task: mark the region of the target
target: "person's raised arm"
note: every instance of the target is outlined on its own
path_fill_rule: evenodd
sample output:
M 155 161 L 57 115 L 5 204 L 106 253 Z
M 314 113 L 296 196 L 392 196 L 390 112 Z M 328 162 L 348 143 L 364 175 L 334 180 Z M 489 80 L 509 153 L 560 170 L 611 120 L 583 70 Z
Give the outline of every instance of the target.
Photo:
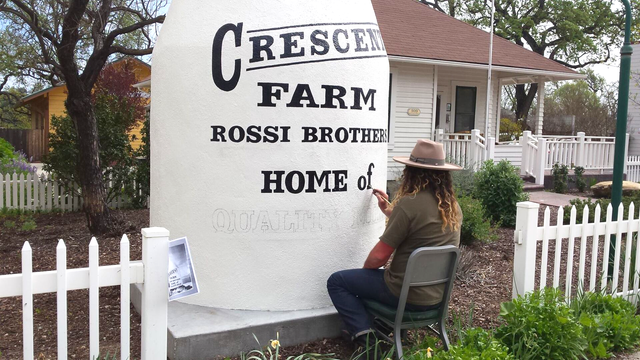
M 394 250 L 394 248 L 388 245 L 381 241 L 379 241 L 374 247 L 369 254 L 364 264 L 363 268 L 368 269 L 376 269 L 386 264 Z

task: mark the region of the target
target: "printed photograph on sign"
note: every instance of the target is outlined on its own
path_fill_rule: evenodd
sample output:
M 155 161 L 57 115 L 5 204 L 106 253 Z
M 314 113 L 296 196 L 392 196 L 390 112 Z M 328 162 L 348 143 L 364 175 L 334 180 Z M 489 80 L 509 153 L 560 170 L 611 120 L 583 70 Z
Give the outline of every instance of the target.
M 171 301 L 200 293 L 199 290 L 188 244 L 187 238 L 185 237 L 171 241 L 169 242 L 169 269 L 168 274 L 169 300 Z

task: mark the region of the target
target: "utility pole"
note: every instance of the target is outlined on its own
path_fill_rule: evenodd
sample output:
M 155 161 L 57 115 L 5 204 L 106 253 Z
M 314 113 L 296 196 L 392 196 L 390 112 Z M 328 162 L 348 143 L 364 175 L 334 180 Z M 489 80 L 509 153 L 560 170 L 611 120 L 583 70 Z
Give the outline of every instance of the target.
M 624 44 L 621 50 L 620 75 L 619 82 L 618 107 L 617 115 L 615 144 L 614 167 L 611 197 L 611 202 L 613 209 L 613 219 L 617 219 L 618 213 L 618 207 L 621 201 L 622 195 L 622 187 L 626 149 L 626 131 L 628 112 L 629 91 L 630 79 L 630 70 L 631 56 L 633 52 L 630 42 L 630 38 L 632 18 L 631 6 L 628 0 L 623 0 L 626 15 Z M 612 241 L 610 245 L 610 260 L 612 259 L 611 255 L 615 254 L 615 246 L 616 242 Z M 609 276 L 618 276 L 613 273 L 613 262 L 609 260 Z

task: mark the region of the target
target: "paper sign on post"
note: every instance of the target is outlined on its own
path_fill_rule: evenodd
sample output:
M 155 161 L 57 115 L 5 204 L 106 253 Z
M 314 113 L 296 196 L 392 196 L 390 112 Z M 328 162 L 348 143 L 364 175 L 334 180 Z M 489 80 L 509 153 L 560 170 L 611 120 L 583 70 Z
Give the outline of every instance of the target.
M 169 270 L 168 275 L 169 301 L 171 301 L 200 293 L 199 290 L 188 244 L 187 238 L 183 237 L 169 242 Z

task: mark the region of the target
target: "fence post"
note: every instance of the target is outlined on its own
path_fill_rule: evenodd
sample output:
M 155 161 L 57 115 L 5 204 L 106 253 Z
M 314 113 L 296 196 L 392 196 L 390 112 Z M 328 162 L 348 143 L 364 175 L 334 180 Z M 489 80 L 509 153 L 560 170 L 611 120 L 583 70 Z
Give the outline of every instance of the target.
M 544 185 L 544 181 L 546 164 L 547 156 L 546 139 L 541 137 L 540 137 L 538 141 L 538 149 L 534 165 L 534 172 L 536 180 L 536 184 L 540 185 Z
M 625 147 L 624 165 L 623 170 L 624 168 L 624 174 L 627 174 L 628 162 L 629 144 L 630 136 L 628 132 L 626 135 L 625 142 L 626 140 Z
M 144 282 L 142 286 L 141 323 L 141 360 L 167 359 L 167 328 L 168 322 L 167 318 L 168 300 L 168 253 L 169 231 L 163 228 L 154 227 L 142 229 L 142 261 L 144 265 Z
M 442 143 L 443 142 L 444 134 L 444 130 L 442 129 L 436 129 L 435 136 L 435 141 L 438 142 Z
M 523 135 L 520 137 L 519 142 L 522 148 L 521 169 L 521 176 L 526 176 L 527 174 L 526 172 L 528 168 L 528 161 L 529 157 L 528 154 L 529 150 L 530 150 L 528 145 L 529 139 L 531 136 L 531 131 L 526 130 L 528 131 L 523 131 Z
M 585 133 L 583 132 L 578 132 L 577 135 L 577 142 L 578 140 L 576 162 L 575 166 L 579 166 L 584 167 L 585 165 Z
M 471 130 L 471 135 L 469 147 L 469 152 L 467 155 L 467 162 L 473 169 L 477 169 L 478 165 L 478 160 L 480 153 L 477 143 L 480 135 L 480 130 L 476 129 Z
M 487 140 L 486 144 L 487 154 L 487 158 L 484 160 L 494 160 L 495 156 L 495 138 L 493 137 L 489 137 Z
M 538 218 L 539 204 L 531 202 L 521 202 L 517 204 L 516 227 L 514 235 L 515 248 L 514 251 L 514 262 L 513 287 L 512 296 L 514 299 L 526 293 L 534 290 L 535 282 L 536 247 L 537 241 L 533 235 L 537 226 Z

